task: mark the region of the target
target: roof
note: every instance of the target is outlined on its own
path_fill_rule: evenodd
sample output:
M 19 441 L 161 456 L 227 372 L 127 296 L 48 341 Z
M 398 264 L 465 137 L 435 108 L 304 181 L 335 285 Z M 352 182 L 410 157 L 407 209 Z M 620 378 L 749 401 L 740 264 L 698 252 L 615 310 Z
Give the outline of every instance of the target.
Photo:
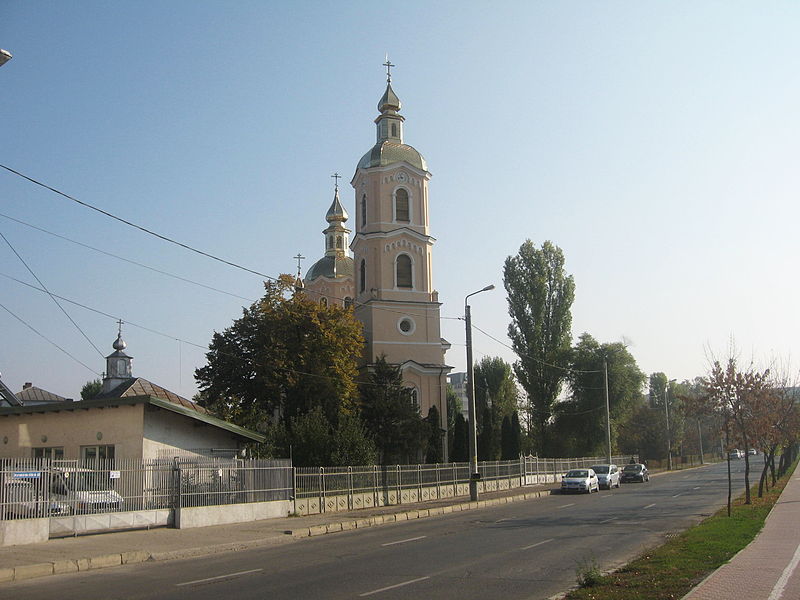
M 164 400 L 191 410 L 204 414 L 211 414 L 207 409 L 168 390 L 143 378 L 130 378 L 108 392 L 97 395 L 94 399 L 121 398 L 144 396 L 149 396 Z
M 31 404 L 59 402 L 64 402 L 66 398 L 35 386 L 29 386 L 16 394 L 16 396 L 24 405 Z
M 309 282 L 319 277 L 326 277 L 332 279 L 349 277 L 353 277 L 354 271 L 354 262 L 352 258 L 347 256 L 325 256 L 312 265 L 306 274 L 305 280 Z
M 0 400 L 7 402 L 11 406 L 21 406 L 22 403 L 20 401 L 16 396 L 0 379 Z M 0 407 L 2 404 L 0 401 Z
M 380 140 L 361 159 L 358 164 L 358 168 L 367 168 L 381 166 L 385 166 L 400 162 L 404 162 L 423 171 L 427 171 L 427 164 L 424 158 L 416 149 L 409 145 L 385 140 Z
M 177 402 L 149 395 L 129 395 L 112 398 L 106 397 L 83 401 L 70 401 L 15 407 L 0 407 L 0 417 L 5 416 L 67 411 L 88 410 L 94 408 L 104 408 L 129 405 L 146 404 L 166 410 L 230 432 L 243 438 L 261 443 L 266 440 L 265 436 L 213 416 L 205 409 L 170 392 L 175 398 L 179 398 L 184 402 Z M 154 386 L 160 390 L 167 391 L 162 388 Z

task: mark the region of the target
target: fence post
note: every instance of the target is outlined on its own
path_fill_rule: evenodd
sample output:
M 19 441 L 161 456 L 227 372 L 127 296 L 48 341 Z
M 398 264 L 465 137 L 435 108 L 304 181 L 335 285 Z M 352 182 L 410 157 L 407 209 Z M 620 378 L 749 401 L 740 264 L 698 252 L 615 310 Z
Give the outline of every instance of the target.
M 458 496 L 457 479 L 457 463 L 453 461 L 452 466 L 452 473 L 453 493 L 454 498 Z
M 373 464 L 373 492 L 374 502 L 373 507 L 379 507 L 378 484 L 378 466 Z
M 319 467 L 319 487 L 320 509 L 320 513 L 326 512 L 325 507 L 325 488 L 324 467 Z
M 353 496 L 354 492 L 353 487 L 352 466 L 347 466 L 348 490 L 348 510 L 353 510 Z
M 422 500 L 422 495 L 421 466 L 418 462 L 417 469 L 417 481 L 418 493 L 417 502 L 421 502 Z
M 173 528 L 181 529 L 182 488 L 182 480 L 180 464 L 178 463 L 178 459 L 176 456 L 173 460 L 172 478 L 173 486 Z
M 437 463 L 435 468 L 436 476 L 436 484 L 437 496 L 437 500 L 441 499 L 440 482 L 440 465 L 441 464 Z
M 400 465 L 396 465 L 397 483 L 397 505 L 402 504 L 402 490 L 401 473 Z

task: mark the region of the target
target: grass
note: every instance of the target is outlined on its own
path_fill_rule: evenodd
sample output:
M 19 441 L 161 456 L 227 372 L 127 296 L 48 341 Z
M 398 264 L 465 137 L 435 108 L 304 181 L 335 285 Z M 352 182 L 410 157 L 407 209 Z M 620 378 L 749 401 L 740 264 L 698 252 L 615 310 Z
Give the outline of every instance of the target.
M 680 534 L 663 545 L 646 552 L 624 567 L 608 575 L 597 577 L 595 573 L 589 573 L 590 577 L 583 578 L 584 572 L 578 571 L 579 588 L 567 594 L 564 600 L 661 600 L 681 598 L 711 572 L 728 561 L 740 550 L 750 543 L 761 529 L 768 514 L 786 484 L 787 476 L 778 480 L 776 486 L 765 493 L 763 498 L 757 498 L 757 486 L 753 486 L 752 505 L 745 505 L 743 497 L 733 501 L 731 517 L 727 517 L 727 509 L 723 508 L 711 517 Z M 794 465 L 787 472 L 792 473 Z

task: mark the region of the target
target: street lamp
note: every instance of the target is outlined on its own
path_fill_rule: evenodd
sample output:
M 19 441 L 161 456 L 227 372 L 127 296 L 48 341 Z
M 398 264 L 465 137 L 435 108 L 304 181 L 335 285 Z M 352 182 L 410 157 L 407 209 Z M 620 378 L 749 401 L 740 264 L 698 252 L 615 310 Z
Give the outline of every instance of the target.
M 667 382 L 665 386 L 664 395 L 666 422 L 667 443 L 668 457 L 668 470 L 672 470 L 671 443 L 671 437 L 669 419 L 669 415 L 668 392 L 670 384 L 675 382 L 677 379 L 672 379 Z
M 494 289 L 495 285 L 490 285 L 467 295 L 464 300 L 465 312 L 467 367 L 467 391 L 469 410 L 469 437 L 470 475 L 469 488 L 471 501 L 478 501 L 477 483 L 480 478 L 478 471 L 476 410 L 473 379 L 474 375 L 472 351 L 472 332 L 470 307 L 466 300 L 473 295 Z
M 6 50 L 2 49 L 0 49 L 0 66 L 4 65 L 7 62 L 12 58 L 12 54 Z

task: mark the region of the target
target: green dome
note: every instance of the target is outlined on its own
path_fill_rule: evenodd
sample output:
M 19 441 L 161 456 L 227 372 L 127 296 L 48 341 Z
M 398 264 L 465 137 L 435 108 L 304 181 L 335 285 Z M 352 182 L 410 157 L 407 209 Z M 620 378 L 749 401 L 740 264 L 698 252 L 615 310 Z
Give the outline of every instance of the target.
M 310 282 L 319 277 L 325 277 L 331 279 L 339 279 L 353 276 L 354 270 L 354 262 L 352 258 L 345 256 L 325 256 L 315 263 L 308 271 L 305 278 L 305 282 Z
M 382 140 L 375 144 L 361 159 L 358 164 L 358 168 L 367 168 L 381 166 L 385 166 L 400 162 L 405 162 L 423 171 L 427 171 L 427 164 L 424 158 L 416 149 L 409 145 L 396 143 L 386 140 Z

